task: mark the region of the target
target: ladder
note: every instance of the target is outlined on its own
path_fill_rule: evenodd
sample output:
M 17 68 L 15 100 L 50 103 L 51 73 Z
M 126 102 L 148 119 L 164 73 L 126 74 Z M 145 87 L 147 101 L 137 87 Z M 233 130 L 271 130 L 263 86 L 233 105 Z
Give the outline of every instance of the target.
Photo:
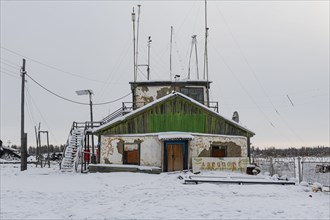
M 63 158 L 61 162 L 61 171 L 64 172 L 70 172 L 77 171 L 78 166 L 79 162 L 79 157 L 81 157 L 81 154 L 84 136 L 84 129 L 78 128 L 74 128 L 76 129 L 73 129 L 70 136 L 69 137 L 66 148 L 64 152 Z

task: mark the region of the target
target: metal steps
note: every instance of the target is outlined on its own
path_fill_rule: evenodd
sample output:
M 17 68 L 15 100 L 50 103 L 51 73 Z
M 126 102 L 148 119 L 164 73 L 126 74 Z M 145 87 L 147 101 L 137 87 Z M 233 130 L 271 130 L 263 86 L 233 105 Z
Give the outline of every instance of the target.
M 64 172 L 73 172 L 75 169 L 75 162 L 77 161 L 78 151 L 81 151 L 82 147 L 82 142 L 84 133 L 83 129 L 78 129 L 78 128 L 73 130 L 71 135 L 69 138 L 68 145 L 65 150 L 64 158 L 62 159 L 61 166 L 61 171 Z

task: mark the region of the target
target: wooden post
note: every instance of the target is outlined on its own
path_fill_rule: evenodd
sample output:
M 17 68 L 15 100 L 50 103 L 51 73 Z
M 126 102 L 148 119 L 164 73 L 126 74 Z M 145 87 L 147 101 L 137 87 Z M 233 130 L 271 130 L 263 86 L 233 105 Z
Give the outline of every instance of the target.
M 98 135 L 98 156 L 97 160 L 99 164 L 100 162 L 100 161 L 101 155 L 100 157 L 101 153 L 101 135 Z
M 251 157 L 250 142 L 250 138 L 248 133 L 247 138 L 247 152 L 249 160 L 249 164 L 251 164 Z
M 301 157 L 298 157 L 298 182 L 299 184 L 302 180 L 301 167 Z
M 28 134 L 24 133 L 24 112 L 25 94 L 25 77 L 26 73 L 25 68 L 25 64 L 26 60 L 24 58 L 23 60 L 23 64 L 21 70 L 22 83 L 21 92 L 21 171 L 23 171 L 27 169 L 27 135 Z
M 272 177 L 274 174 L 273 160 L 272 156 L 271 158 L 270 156 L 270 173 Z
M 49 138 L 48 131 L 44 132 L 47 134 L 47 152 L 48 166 L 50 169 L 50 150 L 49 147 L 50 149 L 49 144 Z
M 91 162 L 92 164 L 96 164 L 96 158 L 94 150 L 95 150 L 94 147 L 94 138 L 93 131 L 92 131 L 91 130 L 91 135 L 92 147 Z M 93 130 L 93 109 L 92 106 L 93 106 L 92 101 L 92 94 L 93 93 L 89 92 L 90 104 L 90 109 L 91 125 L 91 129 Z

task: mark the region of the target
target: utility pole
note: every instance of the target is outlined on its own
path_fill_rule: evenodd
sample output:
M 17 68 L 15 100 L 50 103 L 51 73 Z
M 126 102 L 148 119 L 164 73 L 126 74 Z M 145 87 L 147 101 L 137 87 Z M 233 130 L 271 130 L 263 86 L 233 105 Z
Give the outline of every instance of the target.
M 93 94 L 91 90 L 89 90 L 90 107 L 90 111 L 91 123 L 91 128 L 93 131 L 93 110 L 92 105 L 93 107 L 92 100 L 92 94 Z M 92 141 L 92 151 L 91 162 L 92 164 L 96 164 L 96 158 L 94 150 L 94 137 L 93 132 L 91 137 Z
M 27 60 L 23 59 L 23 64 L 21 68 L 22 85 L 21 94 L 21 171 L 23 171 L 27 169 L 27 133 L 24 132 L 24 111 L 25 93 L 25 77 L 26 73 L 25 66 L 26 61 Z

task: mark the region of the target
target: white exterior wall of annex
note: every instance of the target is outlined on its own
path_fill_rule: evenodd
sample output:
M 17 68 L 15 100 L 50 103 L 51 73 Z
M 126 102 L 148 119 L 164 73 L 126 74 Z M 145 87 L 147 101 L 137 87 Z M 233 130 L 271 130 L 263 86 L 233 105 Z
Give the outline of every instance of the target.
M 121 135 L 119 136 L 102 136 L 101 139 L 101 163 L 123 164 L 123 155 L 120 151 L 120 142 L 129 143 L 140 142 L 140 166 L 154 166 L 161 167 L 161 143 L 158 139 L 158 136 L 153 135 L 153 136 L 138 135 L 134 136 L 130 135 L 125 136 Z
M 190 142 L 190 149 L 191 155 L 192 157 L 196 157 L 200 155 L 200 153 L 204 150 L 210 150 L 213 143 L 223 143 L 223 144 L 232 142 L 233 143 L 241 147 L 241 157 L 247 157 L 247 138 L 242 136 L 235 136 L 215 135 L 195 134 L 193 134 L 194 138 Z
M 162 153 L 163 141 L 159 140 L 158 133 L 156 134 L 131 135 L 105 136 L 101 136 L 101 163 L 123 164 L 122 157 L 123 159 L 123 145 L 120 145 L 120 142 L 125 143 L 129 143 L 140 142 L 140 166 L 153 166 L 162 167 Z M 240 147 L 241 151 L 241 157 L 247 157 L 247 138 L 240 136 L 209 135 L 203 134 L 198 134 L 192 133 L 193 139 L 188 141 L 189 150 L 188 153 L 188 166 L 192 165 L 191 164 L 191 158 L 194 157 L 200 156 L 203 150 L 210 151 L 212 143 L 233 143 Z

